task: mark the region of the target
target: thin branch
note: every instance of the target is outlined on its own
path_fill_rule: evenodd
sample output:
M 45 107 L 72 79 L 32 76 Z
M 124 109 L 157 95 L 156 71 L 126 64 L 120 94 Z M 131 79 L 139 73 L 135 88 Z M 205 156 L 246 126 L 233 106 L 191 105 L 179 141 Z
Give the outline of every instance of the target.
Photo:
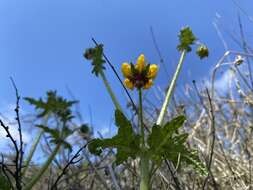
M 207 177 L 205 178 L 204 182 L 203 187 L 202 189 L 204 190 L 210 175 L 211 168 L 213 157 L 215 141 L 215 119 L 214 110 L 211 97 L 207 88 L 206 91 L 207 95 L 210 108 L 210 118 L 211 122 L 212 138 L 212 142 L 210 151 L 210 155 L 209 160 L 207 164 L 207 168 L 209 172 Z M 214 184 L 214 188 L 217 189 L 216 184 L 213 177 L 212 177 Z
M 238 14 L 238 20 L 240 31 L 241 38 L 242 42 L 243 49 L 245 53 L 249 53 L 247 48 L 247 44 L 245 38 L 243 27 L 241 19 L 240 14 Z M 250 64 L 249 57 L 246 57 L 247 64 L 249 73 L 249 76 L 251 84 L 251 90 L 253 86 L 253 84 L 252 69 Z
M 152 25 L 150 28 L 151 37 L 156 51 L 160 59 L 160 62 L 164 68 L 163 70 L 164 70 L 167 76 L 169 76 L 169 75 L 166 65 L 164 63 L 164 59 L 162 55 L 157 42 L 156 39 L 153 29 Z
M 20 182 L 22 181 L 22 177 L 21 173 L 23 160 L 23 154 L 24 156 L 23 147 L 23 143 L 22 130 L 19 111 L 20 105 L 19 107 L 20 96 L 18 92 L 18 90 L 14 81 L 12 77 L 10 78 L 15 91 L 16 97 L 16 109 L 15 107 L 16 118 L 15 118 L 18 124 L 19 139 L 20 143 L 19 150 L 19 162 L 18 167 L 16 172 L 17 172 L 19 183 L 18 182 L 18 187 L 16 188 L 21 189 L 22 189 Z
M 174 182 L 177 190 L 182 190 L 180 183 L 178 179 L 175 175 L 175 171 L 174 173 L 170 165 L 170 162 L 167 160 L 165 160 L 165 162 L 167 166 L 167 168 L 168 168 Z
M 84 146 L 82 146 L 70 160 L 65 166 L 60 174 L 57 178 L 53 185 L 52 184 L 51 190 L 56 190 L 57 188 L 57 184 L 59 181 L 63 176 L 64 175 L 65 175 L 67 170 L 71 164 L 75 164 L 80 161 L 81 161 L 81 159 L 77 159 L 79 160 L 77 161 L 74 160 L 80 156 L 80 152 L 84 149 L 86 148 L 89 143 L 88 141 Z
M 0 126 L 4 129 L 7 134 L 6 137 L 9 138 L 14 146 L 16 154 L 15 159 L 13 162 L 15 163 L 15 172 L 14 176 L 16 184 L 17 189 L 20 189 L 21 187 L 19 179 L 19 172 L 18 174 L 19 168 L 19 151 L 18 146 L 16 140 L 15 141 L 9 130 L 9 127 L 5 125 L 1 119 L 0 120 Z

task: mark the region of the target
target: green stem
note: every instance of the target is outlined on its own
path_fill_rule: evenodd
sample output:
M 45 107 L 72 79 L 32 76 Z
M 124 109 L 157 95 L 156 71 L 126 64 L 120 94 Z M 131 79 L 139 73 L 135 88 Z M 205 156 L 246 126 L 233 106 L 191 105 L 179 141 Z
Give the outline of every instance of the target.
M 116 108 L 117 109 L 121 111 L 122 111 L 122 109 L 118 101 L 117 100 L 117 99 L 113 92 L 107 79 L 102 69 L 100 72 L 100 75 L 103 81 L 110 96 Z
M 59 144 L 57 144 L 50 156 L 48 158 L 46 162 L 38 172 L 30 181 L 23 189 L 24 190 L 31 190 L 33 187 L 39 180 L 48 168 L 49 167 L 51 163 L 54 159 L 58 152 L 61 146 L 60 142 Z
M 170 99 L 173 93 L 175 86 L 177 80 L 182 67 L 182 65 L 184 61 L 186 55 L 186 51 L 184 50 L 181 55 L 180 59 L 175 72 L 171 82 L 168 90 L 166 94 L 166 96 L 161 109 L 158 119 L 156 123 L 158 125 L 162 125 L 168 105 L 169 105 Z
M 139 123 L 141 135 L 142 141 L 142 148 L 145 148 L 145 135 L 143 121 L 143 114 L 142 99 L 142 90 L 140 89 L 138 90 L 139 94 Z
M 29 167 L 31 161 L 36 149 L 37 149 L 37 147 L 44 132 L 45 131 L 41 130 L 35 139 L 35 141 L 33 145 L 32 146 L 27 159 L 24 164 L 25 166 L 24 170 L 23 170 L 22 174 L 24 177 Z M 47 113 L 44 117 L 43 124 L 43 125 L 47 126 L 47 124 L 49 116 Z
M 28 156 L 27 161 L 26 159 L 24 166 L 25 164 L 25 167 L 22 173 L 23 176 L 25 176 L 27 169 L 28 169 L 33 156 L 39 142 L 44 132 L 45 131 L 41 130 L 35 139 L 35 141 L 31 148 L 31 149 Z
M 144 154 L 141 158 L 141 177 L 140 190 L 147 190 L 151 189 L 149 187 L 150 183 L 149 170 L 149 161 L 148 157 Z
M 140 169 L 141 177 L 140 190 L 149 190 L 149 184 L 150 180 L 149 173 L 149 159 L 146 154 L 145 134 L 144 129 L 143 118 L 143 114 L 142 97 L 142 91 L 143 90 L 139 89 L 139 121 L 141 136 L 142 142 L 141 144 L 142 154 L 140 158 Z

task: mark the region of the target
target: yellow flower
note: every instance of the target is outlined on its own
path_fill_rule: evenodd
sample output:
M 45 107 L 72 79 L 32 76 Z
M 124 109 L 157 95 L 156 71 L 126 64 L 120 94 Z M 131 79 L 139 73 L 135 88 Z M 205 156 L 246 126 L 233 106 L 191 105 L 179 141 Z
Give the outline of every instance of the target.
M 152 64 L 151 66 L 150 64 L 148 75 L 149 78 L 154 79 L 156 77 L 158 69 L 158 66 L 156 64 Z
M 135 67 L 139 72 L 140 73 L 144 70 L 145 66 L 145 56 L 142 54 L 138 57 L 137 62 Z
M 147 83 L 143 86 L 143 89 L 149 89 L 153 84 L 153 80 L 151 79 L 149 79 Z
M 124 76 L 125 77 L 127 78 L 131 76 L 131 68 L 130 64 L 126 63 L 123 63 L 121 69 Z
M 146 64 L 145 56 L 142 53 L 138 58 L 135 65 L 133 66 L 131 62 L 131 64 L 125 63 L 122 64 L 121 69 L 122 72 L 125 78 L 124 83 L 124 85 L 128 88 L 132 90 L 135 88 L 136 88 L 139 90 L 143 88 L 144 89 L 149 89 L 153 84 L 153 80 L 156 76 L 158 71 L 158 66 L 155 64 Z
M 124 85 L 128 88 L 132 90 L 133 90 L 134 86 L 134 85 L 127 77 L 124 81 Z

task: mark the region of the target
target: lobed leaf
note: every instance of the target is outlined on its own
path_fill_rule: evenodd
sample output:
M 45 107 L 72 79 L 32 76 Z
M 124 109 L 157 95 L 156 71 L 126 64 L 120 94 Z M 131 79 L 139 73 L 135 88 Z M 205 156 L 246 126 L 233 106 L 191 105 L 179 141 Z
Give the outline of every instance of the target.
M 104 149 L 109 148 L 116 148 L 116 164 L 118 165 L 122 163 L 128 159 L 129 157 L 134 158 L 139 154 L 141 150 L 140 147 L 140 136 L 135 134 L 133 130 L 132 126 L 130 122 L 124 115 L 121 111 L 117 110 L 115 112 L 115 123 L 118 127 L 118 133 L 114 137 L 105 139 L 94 139 L 88 146 L 89 151 L 93 154 L 98 155 L 100 155 Z
M 35 126 L 41 129 L 46 133 L 50 134 L 52 138 L 57 139 L 61 138 L 60 137 L 60 133 L 58 129 L 53 129 L 43 125 L 37 125 Z
M 41 98 L 40 98 L 37 100 L 33 98 L 29 97 L 27 97 L 23 98 L 31 104 L 32 105 L 36 107 L 34 108 L 40 111 L 37 115 L 38 118 L 41 118 L 46 116 L 47 115 L 51 114 L 55 114 L 61 121 L 65 123 L 75 117 L 73 115 L 71 109 L 71 108 L 73 104 L 77 103 L 77 101 L 69 101 L 60 96 L 58 96 L 56 91 L 48 91 L 47 94 L 46 100 L 44 100 Z
M 204 166 L 198 158 L 197 154 L 193 154 L 193 152 L 188 150 L 189 149 L 185 146 L 188 136 L 189 135 L 185 133 L 181 134 L 178 133 L 178 129 L 183 126 L 183 124 L 186 120 L 185 116 L 181 115 L 181 116 L 176 117 L 162 127 L 157 125 L 153 126 L 151 134 L 148 137 L 147 142 L 149 146 L 148 154 L 150 158 L 158 165 L 162 164 L 162 160 L 167 159 L 173 162 L 174 165 L 178 164 L 178 158 L 180 154 L 180 160 L 179 167 L 181 162 L 186 164 L 191 165 L 200 173 L 205 175 L 206 173 Z

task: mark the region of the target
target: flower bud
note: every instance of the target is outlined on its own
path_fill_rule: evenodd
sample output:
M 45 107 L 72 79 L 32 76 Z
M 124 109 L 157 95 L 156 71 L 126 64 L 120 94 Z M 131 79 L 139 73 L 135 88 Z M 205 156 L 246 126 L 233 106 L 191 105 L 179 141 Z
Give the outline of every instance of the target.
M 209 51 L 207 47 L 208 46 L 206 46 L 202 44 L 202 45 L 199 46 L 196 52 L 197 54 L 200 58 L 201 59 L 202 59 L 209 56 Z

